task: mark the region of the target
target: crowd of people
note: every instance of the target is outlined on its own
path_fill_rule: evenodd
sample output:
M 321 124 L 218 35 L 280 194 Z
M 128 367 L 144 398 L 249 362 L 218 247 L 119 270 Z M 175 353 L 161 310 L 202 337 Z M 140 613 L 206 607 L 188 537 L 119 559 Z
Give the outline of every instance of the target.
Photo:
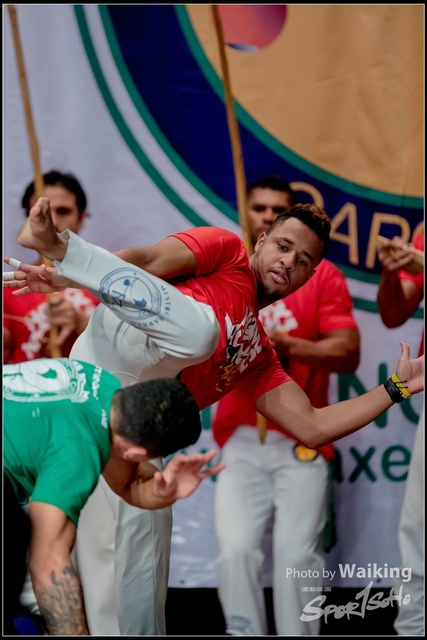
M 204 479 L 218 473 L 215 515 L 219 548 L 218 567 L 219 595 L 229 635 L 266 635 L 267 629 L 260 576 L 262 535 L 268 518 L 274 513 L 274 610 L 278 635 L 318 635 L 319 621 L 301 622 L 300 613 L 312 595 L 303 590 L 305 580 L 284 581 L 285 566 L 318 571 L 321 580 L 326 526 L 330 526 L 328 505 L 335 440 L 364 427 L 395 403 L 423 390 L 423 357 L 411 358 L 405 342 L 392 378 L 362 396 L 332 405 L 327 402 L 330 372 L 354 373 L 360 360 L 360 336 L 344 274 L 326 259 L 331 222 L 321 207 L 298 203 L 289 184 L 273 175 L 248 184 L 247 207 L 255 253 L 249 258 L 240 237 L 218 228 L 196 228 L 169 236 L 155 245 L 110 252 L 84 241 L 78 234 L 85 218 L 86 198 L 76 178 L 53 171 L 45 175 L 45 197 L 37 199 L 30 184 L 22 200 L 27 218 L 17 239 L 22 246 L 36 251 L 40 257 L 33 265 L 6 259 L 13 271 L 6 272 L 4 333 L 5 471 L 8 486 L 18 500 L 27 500 L 32 539 L 29 565 L 34 595 L 49 635 L 166 635 L 165 610 L 169 569 L 172 503 L 191 494 Z M 423 298 L 423 275 L 407 273 L 414 256 L 398 237 L 378 248 L 383 267 L 377 302 L 386 327 L 399 326 L 412 315 Z M 418 633 L 423 624 L 423 593 L 421 505 L 422 459 L 418 440 L 424 433 L 420 420 L 399 530 L 402 558 L 418 570 L 409 622 L 397 619 L 398 634 Z M 164 467 L 164 457 L 196 441 L 200 433 L 199 411 L 219 401 L 212 432 L 221 452 L 221 464 L 204 469 L 216 453 L 177 455 Z M 54 344 L 62 349 L 62 358 L 49 359 L 49 327 L 59 327 Z M 261 448 L 256 427 L 258 412 L 267 420 L 267 435 Z

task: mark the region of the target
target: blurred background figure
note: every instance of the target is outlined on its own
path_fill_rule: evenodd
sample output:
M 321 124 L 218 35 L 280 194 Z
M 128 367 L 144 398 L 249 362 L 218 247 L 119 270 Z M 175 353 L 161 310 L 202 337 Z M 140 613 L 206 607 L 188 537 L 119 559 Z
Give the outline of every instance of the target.
M 248 183 L 246 190 L 247 194 L 247 213 L 249 221 L 249 227 L 252 243 L 254 246 L 261 232 L 267 232 L 277 217 L 277 216 L 286 211 L 296 203 L 295 194 L 293 190 L 289 184 L 279 176 L 275 175 L 268 175 L 256 180 Z
M 420 415 L 414 441 L 398 532 L 402 566 L 411 568 L 411 580 L 405 583 L 396 579 L 395 586 L 396 593 L 402 587 L 403 595 L 410 594 L 411 600 L 407 605 L 399 607 L 394 626 L 399 635 L 425 635 L 424 608 L 424 486 L 425 482 L 424 469 L 424 409 Z M 382 264 L 381 278 L 377 294 L 377 301 L 382 321 L 389 328 L 395 328 L 404 324 L 415 312 L 424 298 L 424 269 L 420 270 L 414 266 L 415 257 L 405 249 L 405 245 L 400 238 L 396 237 L 387 243 L 381 243 L 379 251 L 379 258 Z M 414 239 L 413 246 L 424 253 L 424 233 L 422 232 Z M 424 333 L 423 334 L 418 355 L 424 354 Z
M 219 593 L 229 635 L 264 635 L 268 634 L 263 589 L 260 579 L 263 561 L 262 540 L 269 519 L 274 514 L 273 537 L 273 594 L 275 623 L 278 635 L 314 635 L 320 632 L 320 619 L 305 623 L 299 619 L 304 607 L 322 587 L 323 552 L 333 544 L 331 524 L 331 466 L 334 455 L 333 444 L 311 451 L 268 421 L 265 443 L 261 445 L 256 427 L 256 413 L 243 394 L 235 390 L 219 401 L 213 424 L 213 437 L 221 447 L 226 468 L 218 479 L 216 495 L 216 526 L 219 546 L 218 567 Z M 285 370 L 304 389 L 313 405 L 318 408 L 328 405 L 328 385 L 330 372 L 351 373 L 357 369 L 360 353 L 359 331 L 352 311 L 353 305 L 343 273 L 324 258 L 309 281 L 297 291 L 261 310 L 260 317 Z M 277 176 L 267 176 L 247 185 L 247 209 L 254 244 L 261 232 L 267 232 L 277 216 L 290 208 L 295 203 L 295 195 L 289 184 Z
M 90 316 L 99 301 L 88 291 L 69 288 L 48 299 L 48 295 L 34 293 L 20 297 L 13 296 L 10 289 L 4 291 L 3 327 L 4 345 L 3 363 L 16 363 L 52 355 L 52 347 L 59 347 L 63 357 L 68 356 L 74 342 L 86 327 Z M 53 221 L 58 232 L 68 229 L 78 234 L 83 226 L 87 213 L 87 199 L 82 187 L 76 177 L 53 170 L 43 175 L 45 187 L 43 195 L 50 199 Z M 33 181 L 26 188 L 22 198 L 22 206 L 27 217 L 36 200 Z M 54 342 L 49 342 L 49 332 L 52 326 L 57 327 L 57 336 Z M 39 255 L 36 264 L 41 264 L 43 258 Z

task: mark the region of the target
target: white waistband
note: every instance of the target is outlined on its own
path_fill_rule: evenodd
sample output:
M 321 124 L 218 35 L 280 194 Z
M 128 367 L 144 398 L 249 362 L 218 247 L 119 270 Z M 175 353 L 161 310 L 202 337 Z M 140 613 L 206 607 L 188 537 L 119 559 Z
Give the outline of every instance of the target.
M 241 425 L 234 432 L 231 437 L 234 441 L 234 439 L 247 442 L 259 442 L 259 438 L 258 431 L 257 427 L 252 426 L 248 425 Z M 266 435 L 265 442 L 269 444 L 274 444 L 282 442 L 285 439 L 293 443 L 293 440 L 276 430 L 268 429 Z

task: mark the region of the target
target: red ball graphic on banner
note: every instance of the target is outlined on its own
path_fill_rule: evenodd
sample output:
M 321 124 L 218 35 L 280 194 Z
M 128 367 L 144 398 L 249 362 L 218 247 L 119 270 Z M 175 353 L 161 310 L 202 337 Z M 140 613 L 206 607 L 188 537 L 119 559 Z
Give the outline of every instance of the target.
M 279 35 L 284 25 L 287 11 L 287 5 L 219 5 L 218 8 L 220 14 L 225 43 L 234 48 L 243 51 L 253 51 L 264 48 L 272 43 Z

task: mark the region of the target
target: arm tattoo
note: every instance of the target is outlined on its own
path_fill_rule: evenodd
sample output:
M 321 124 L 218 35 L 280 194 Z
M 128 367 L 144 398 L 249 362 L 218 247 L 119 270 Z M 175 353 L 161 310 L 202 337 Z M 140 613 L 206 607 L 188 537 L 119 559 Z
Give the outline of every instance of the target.
M 80 581 L 73 567 L 71 566 L 65 566 L 62 570 L 62 575 L 57 576 L 54 570 L 51 573 L 51 585 L 47 585 L 37 589 L 36 594 L 41 613 L 44 619 L 48 635 L 89 635 L 84 607 L 83 594 Z

